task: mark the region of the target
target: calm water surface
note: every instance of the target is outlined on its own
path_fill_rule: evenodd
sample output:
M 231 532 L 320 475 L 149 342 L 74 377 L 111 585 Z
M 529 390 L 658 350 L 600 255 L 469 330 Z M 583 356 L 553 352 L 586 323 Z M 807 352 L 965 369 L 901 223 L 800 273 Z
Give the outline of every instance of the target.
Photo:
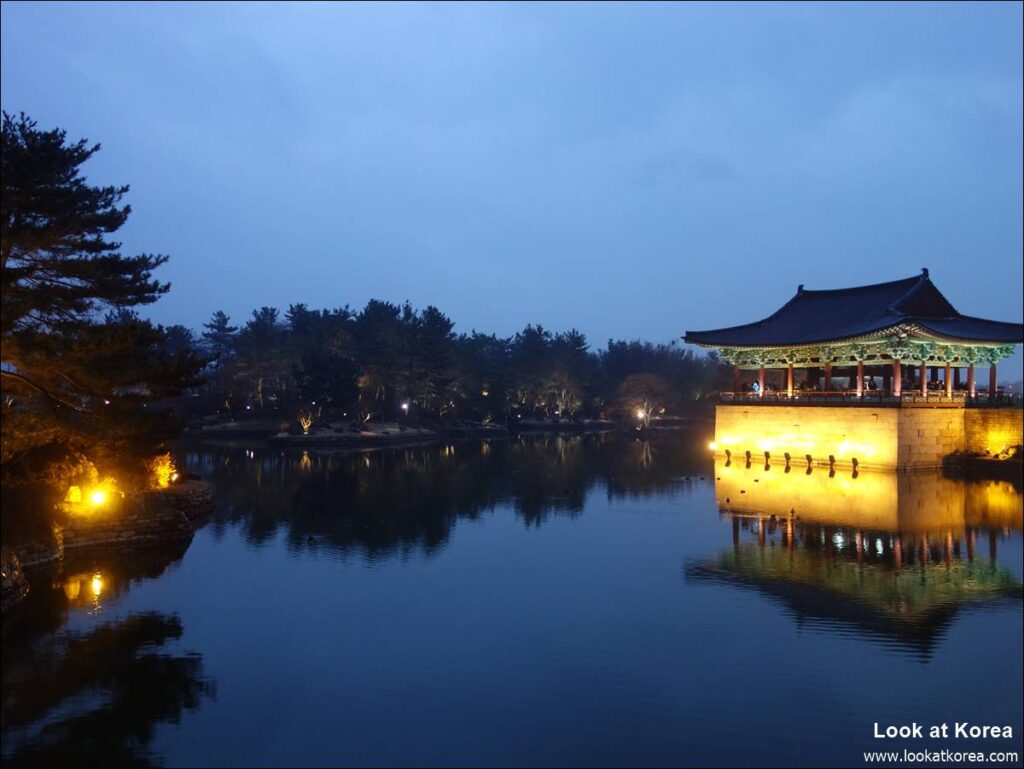
M 349 454 L 286 452 L 258 447 L 181 449 L 178 462 L 218 484 L 219 508 L 185 551 L 123 557 L 77 556 L 34 581 L 32 596 L 3 631 L 3 755 L 5 764 L 90 763 L 196 765 L 585 764 L 860 765 L 875 722 L 1011 724 L 1015 739 L 981 744 L 983 750 L 1022 750 L 1022 504 L 1020 490 L 1005 482 L 962 482 L 935 475 L 891 475 L 815 469 L 712 464 L 701 434 L 681 432 L 646 442 L 619 436 L 545 437 Z M 948 740 L 913 747 L 974 748 Z

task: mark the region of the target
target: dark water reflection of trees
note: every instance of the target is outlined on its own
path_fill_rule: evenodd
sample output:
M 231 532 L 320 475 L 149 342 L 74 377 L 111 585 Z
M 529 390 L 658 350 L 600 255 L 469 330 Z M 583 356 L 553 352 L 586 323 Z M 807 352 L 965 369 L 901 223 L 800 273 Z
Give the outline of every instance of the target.
M 197 709 L 205 698 L 214 695 L 214 684 L 204 676 L 201 655 L 174 651 L 185 630 L 177 616 L 156 612 L 137 613 L 97 625 L 86 631 L 73 631 L 66 626 L 70 614 L 83 613 L 102 618 L 107 605 L 141 581 L 158 577 L 182 557 L 183 549 L 119 556 L 104 554 L 70 556 L 62 565 L 35 576 L 29 597 L 14 617 L 5 618 L 2 688 L 3 765 L 8 766 L 147 766 L 161 763 L 149 748 L 159 723 L 177 723 L 185 711 Z
M 474 519 L 499 505 L 510 505 L 526 526 L 541 525 L 550 515 L 580 515 L 587 492 L 601 483 L 611 498 L 643 496 L 668 490 L 710 471 L 705 430 L 698 428 L 641 440 L 626 434 L 536 436 L 498 441 L 473 441 L 348 454 L 275 450 L 268 448 L 194 448 L 180 452 L 179 463 L 214 482 L 221 498 L 213 525 L 240 524 L 251 542 L 261 543 L 284 531 L 295 548 L 328 546 L 344 552 L 357 551 L 372 559 L 415 550 L 430 554 L 442 548 L 459 518 Z

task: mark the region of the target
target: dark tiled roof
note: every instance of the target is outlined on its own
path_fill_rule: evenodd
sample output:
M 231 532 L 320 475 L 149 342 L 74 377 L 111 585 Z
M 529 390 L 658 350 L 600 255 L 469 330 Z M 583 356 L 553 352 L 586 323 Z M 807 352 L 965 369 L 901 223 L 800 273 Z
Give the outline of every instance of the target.
M 761 321 L 722 329 L 687 332 L 684 338 L 689 343 L 714 346 L 767 346 L 823 343 L 867 335 L 903 324 L 915 324 L 937 335 L 955 340 L 967 340 L 1000 343 L 1021 343 L 1024 339 L 1024 325 L 987 320 L 960 315 L 930 280 L 926 269 L 918 276 L 890 282 L 843 289 L 810 291 L 799 287 L 796 295 L 776 312 Z

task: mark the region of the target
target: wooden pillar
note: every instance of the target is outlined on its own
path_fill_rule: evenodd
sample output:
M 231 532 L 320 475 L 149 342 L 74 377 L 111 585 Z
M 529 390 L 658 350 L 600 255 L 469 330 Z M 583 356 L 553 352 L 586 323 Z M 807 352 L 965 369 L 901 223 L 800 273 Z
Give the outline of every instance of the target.
M 901 381 L 902 377 L 901 364 L 899 360 L 893 360 L 892 369 L 892 394 L 897 397 L 901 395 L 902 387 Z
M 863 397 L 864 387 L 864 362 L 859 360 L 857 364 L 856 387 L 856 391 L 858 398 Z
M 735 394 L 740 391 L 740 371 L 739 366 L 735 365 L 733 367 L 733 381 L 732 390 Z
M 920 365 L 920 389 L 922 397 L 927 397 L 928 392 L 927 387 L 927 369 L 926 364 L 922 362 Z
M 824 390 L 829 393 L 832 389 L 832 366 L 831 362 L 826 362 L 824 368 L 825 373 L 824 374 L 825 377 Z
M 972 398 L 976 396 L 975 377 L 974 365 L 972 364 L 968 366 L 967 373 L 967 384 L 968 396 Z
M 762 364 L 759 369 L 759 396 L 763 398 L 765 394 L 765 368 Z
M 951 397 L 952 392 L 951 371 L 951 365 L 947 362 L 945 365 L 944 374 L 945 394 L 947 398 Z
M 794 394 L 794 367 L 792 363 L 789 363 L 787 369 L 787 394 L 789 398 L 792 398 Z
M 990 367 L 989 376 L 989 397 L 994 398 L 997 394 L 997 369 L 996 364 L 992 363 Z
M 898 533 L 894 536 L 893 547 L 893 555 L 894 565 L 897 570 L 901 568 L 902 564 L 902 542 L 899 534 Z

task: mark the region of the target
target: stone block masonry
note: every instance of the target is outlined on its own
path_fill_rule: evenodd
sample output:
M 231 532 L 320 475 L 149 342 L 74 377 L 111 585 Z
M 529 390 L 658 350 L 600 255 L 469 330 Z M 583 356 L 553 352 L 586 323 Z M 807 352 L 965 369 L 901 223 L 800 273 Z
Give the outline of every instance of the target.
M 1008 448 L 1024 445 L 1024 410 L 1017 408 L 1003 408 L 999 409 L 968 409 L 964 416 L 965 442 L 965 451 L 976 454 L 997 454 Z
M 763 463 L 766 450 L 774 464 L 783 461 L 783 454 L 790 453 L 792 463 L 803 465 L 808 454 L 815 465 L 828 465 L 830 455 L 839 466 L 851 466 L 854 459 L 864 468 L 920 469 L 941 467 L 945 458 L 956 451 L 982 454 L 987 450 L 996 454 L 1001 447 L 1021 444 L 1022 413 L 1020 408 L 913 408 L 861 406 L 784 406 L 720 404 L 716 409 L 715 452 L 721 456 L 728 449 L 734 461 L 745 461 L 745 452 L 750 451 L 752 463 Z

